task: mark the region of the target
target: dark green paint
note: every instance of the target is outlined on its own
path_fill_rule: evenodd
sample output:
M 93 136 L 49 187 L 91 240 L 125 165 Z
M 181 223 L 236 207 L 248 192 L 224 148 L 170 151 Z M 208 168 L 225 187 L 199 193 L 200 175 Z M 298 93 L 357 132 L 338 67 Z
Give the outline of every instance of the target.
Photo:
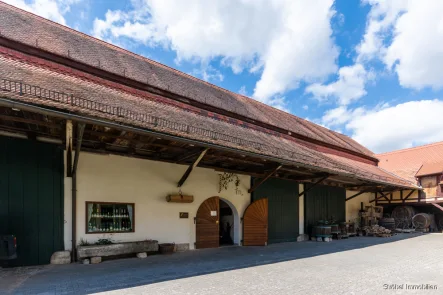
M 304 197 L 305 211 L 305 229 L 306 233 L 310 234 L 313 225 L 317 224 L 318 220 L 328 220 L 332 218 L 339 222 L 345 221 L 345 206 L 346 192 L 344 188 L 319 185 L 317 185 L 307 192 Z M 306 184 L 305 186 L 306 190 L 312 184 Z
M 63 212 L 63 150 L 53 145 L 14 138 L 0 137 L 0 234 L 13 234 L 17 236 L 18 252 L 18 259 L 14 261 L 13 265 L 28 265 L 49 264 L 52 253 L 63 249 L 63 227 L 64 223 Z
M 295 182 L 272 178 L 267 180 L 252 193 L 252 199 L 253 201 L 268 197 L 268 244 L 281 242 L 296 241 L 299 234 L 299 199 L 298 201 L 299 184 Z M 253 182 L 258 181 L 258 179 L 254 179 Z

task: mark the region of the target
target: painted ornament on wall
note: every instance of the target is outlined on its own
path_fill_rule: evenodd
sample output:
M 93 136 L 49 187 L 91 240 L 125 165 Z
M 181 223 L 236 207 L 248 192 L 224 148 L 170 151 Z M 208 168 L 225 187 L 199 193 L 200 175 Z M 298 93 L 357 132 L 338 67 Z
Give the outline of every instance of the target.
M 235 191 L 236 195 L 243 195 L 243 193 L 240 188 L 240 180 L 237 174 L 231 173 L 224 173 L 219 175 L 219 192 L 220 194 L 222 190 L 227 190 L 228 188 L 229 183 L 234 182 L 235 187 Z

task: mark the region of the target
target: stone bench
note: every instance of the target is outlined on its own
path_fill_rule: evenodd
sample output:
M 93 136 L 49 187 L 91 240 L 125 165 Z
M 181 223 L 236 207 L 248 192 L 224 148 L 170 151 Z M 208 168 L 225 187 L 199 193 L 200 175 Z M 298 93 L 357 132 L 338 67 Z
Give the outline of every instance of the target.
M 77 249 L 77 255 L 78 259 L 82 259 L 87 258 L 94 257 L 113 256 L 129 254 L 134 254 L 144 252 L 150 253 L 158 251 L 158 241 L 152 240 L 147 241 L 129 242 L 118 243 L 106 245 L 100 245 L 78 246 Z

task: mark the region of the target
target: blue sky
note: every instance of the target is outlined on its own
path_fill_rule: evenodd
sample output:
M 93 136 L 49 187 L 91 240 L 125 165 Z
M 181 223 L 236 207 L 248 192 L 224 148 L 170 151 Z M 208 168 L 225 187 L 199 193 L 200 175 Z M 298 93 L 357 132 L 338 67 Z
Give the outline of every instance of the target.
M 288 0 L 133 0 L 5 0 L 7 2 L 155 60 L 235 92 L 241 93 L 352 137 L 375 152 L 383 152 L 443 140 L 443 123 L 439 123 L 443 108 L 443 29 L 443 1 L 437 1 L 421 1 L 337 0 L 300 1 Z

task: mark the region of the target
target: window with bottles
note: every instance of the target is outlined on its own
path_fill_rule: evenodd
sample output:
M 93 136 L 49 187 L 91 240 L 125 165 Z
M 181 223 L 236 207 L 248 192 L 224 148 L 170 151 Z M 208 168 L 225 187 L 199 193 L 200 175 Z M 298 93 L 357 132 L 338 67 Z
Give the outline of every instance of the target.
M 86 233 L 111 233 L 134 232 L 134 203 L 118 203 L 96 202 L 86 202 Z

